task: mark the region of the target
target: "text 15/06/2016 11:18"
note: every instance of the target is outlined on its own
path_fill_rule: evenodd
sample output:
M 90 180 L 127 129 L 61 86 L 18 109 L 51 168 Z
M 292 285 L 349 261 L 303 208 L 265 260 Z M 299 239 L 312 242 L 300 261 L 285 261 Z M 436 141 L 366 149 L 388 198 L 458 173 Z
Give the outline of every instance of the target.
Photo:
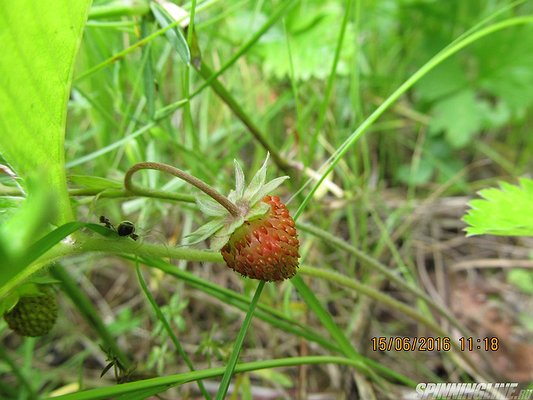
M 393 336 L 389 337 L 371 337 L 371 345 L 373 351 L 450 351 L 453 344 L 451 337 L 402 337 Z M 470 337 L 460 337 L 457 341 L 459 351 L 473 351 L 477 350 L 490 351 L 497 351 L 499 348 L 499 339 L 495 337 L 476 338 Z

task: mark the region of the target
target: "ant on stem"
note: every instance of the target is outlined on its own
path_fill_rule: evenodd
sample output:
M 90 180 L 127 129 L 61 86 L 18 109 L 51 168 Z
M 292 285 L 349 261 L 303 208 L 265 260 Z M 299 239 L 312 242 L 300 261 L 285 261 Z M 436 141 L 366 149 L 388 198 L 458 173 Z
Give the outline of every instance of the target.
M 133 240 L 137 240 L 138 236 L 135 232 L 135 226 L 132 222 L 128 221 L 123 221 L 119 224 L 117 228 L 115 228 L 108 218 L 104 216 L 100 216 L 99 221 L 106 226 L 106 228 L 110 229 L 116 232 L 120 236 L 124 237 L 126 236 L 132 238 Z

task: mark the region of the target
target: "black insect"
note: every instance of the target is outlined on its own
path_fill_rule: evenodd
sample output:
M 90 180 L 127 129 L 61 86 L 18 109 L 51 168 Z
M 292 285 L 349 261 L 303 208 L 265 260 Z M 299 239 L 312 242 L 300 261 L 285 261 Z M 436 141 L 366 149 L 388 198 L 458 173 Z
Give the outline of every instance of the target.
M 108 218 L 104 216 L 100 216 L 99 221 L 103 224 L 109 229 L 115 231 L 118 235 L 123 237 L 128 236 L 134 240 L 138 240 L 138 236 L 135 232 L 135 226 L 132 222 L 128 221 L 122 221 L 118 226 L 118 228 L 115 228 Z
M 137 240 L 139 236 L 135 234 L 135 227 L 133 223 L 129 221 L 124 221 L 119 224 L 119 225 L 117 229 L 117 232 L 119 236 L 128 236 L 132 238 L 133 240 Z

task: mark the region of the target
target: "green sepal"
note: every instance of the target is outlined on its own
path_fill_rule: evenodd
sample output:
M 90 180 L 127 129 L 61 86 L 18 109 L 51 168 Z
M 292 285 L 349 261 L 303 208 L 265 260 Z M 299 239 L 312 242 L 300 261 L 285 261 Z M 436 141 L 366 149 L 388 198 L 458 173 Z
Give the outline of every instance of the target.
M 245 217 L 240 217 L 232 221 L 228 226 L 224 227 L 213 236 L 210 242 L 210 249 L 216 251 L 220 250 L 228 241 L 230 237 L 235 231 L 237 229 L 245 223 Z
M 261 202 L 259 203 L 258 203 L 247 213 L 246 217 L 246 221 L 249 221 L 260 218 L 266 214 L 270 209 L 270 207 L 267 203 Z
M 258 190 L 257 193 L 250 198 L 250 202 L 251 204 L 255 204 L 256 202 L 260 202 L 265 196 L 269 194 L 279 186 L 287 179 L 290 177 L 286 176 L 282 176 L 274 179 L 271 181 L 267 183 Z
M 224 220 L 219 218 L 212 220 L 186 236 L 187 239 L 191 239 L 187 244 L 195 244 L 200 242 L 211 236 L 221 229 L 224 225 Z
M 236 185 L 234 190 L 229 191 L 228 199 L 236 205 L 244 215 L 236 217 L 230 215 L 228 211 L 216 201 L 209 197 L 204 196 L 197 198 L 196 202 L 200 210 L 204 212 L 205 214 L 214 218 L 206 224 L 187 236 L 187 238 L 192 239 L 188 244 L 194 244 L 202 241 L 211 236 L 210 247 L 213 250 L 219 250 L 227 243 L 231 236 L 244 222 L 260 218 L 269 212 L 270 206 L 261 200 L 269 194 L 290 177 L 286 176 L 278 177 L 266 183 L 266 170 L 269 158 L 268 153 L 265 161 L 252 179 L 248 187 L 245 184 L 245 175 L 238 161 L 234 159 Z
M 196 203 L 201 211 L 205 214 L 209 216 L 218 217 L 222 217 L 228 214 L 228 211 L 221 205 L 210 197 L 206 196 L 201 196 L 196 198 Z
M 246 189 L 242 198 L 244 202 L 250 203 L 250 199 L 252 199 L 260 190 L 265 183 L 266 175 L 266 171 L 267 165 L 269 158 L 269 153 L 267 153 L 267 156 L 263 164 L 254 176 L 251 181 L 249 185 Z
M 245 178 L 244 173 L 241 166 L 240 165 L 237 160 L 234 159 L 235 170 L 236 188 L 234 192 L 234 195 L 238 198 L 242 198 L 244 193 L 245 187 Z

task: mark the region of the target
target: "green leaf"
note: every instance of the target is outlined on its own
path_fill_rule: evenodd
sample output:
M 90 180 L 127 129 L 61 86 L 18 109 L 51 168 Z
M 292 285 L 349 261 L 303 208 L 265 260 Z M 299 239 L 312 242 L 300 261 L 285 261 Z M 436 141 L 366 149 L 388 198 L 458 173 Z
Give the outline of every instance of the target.
M 45 183 L 45 174 L 34 177 L 31 177 L 26 180 L 28 195 L 24 200 L 18 210 L 10 215 L 9 218 L 4 220 L 0 226 L 0 249 L 2 249 L 3 262 L 7 265 L 0 269 L 0 278 L 8 269 L 16 269 L 18 264 L 17 260 L 27 255 L 29 246 L 47 232 L 49 224 L 55 219 L 57 212 L 56 204 L 57 200 L 54 192 Z
M 453 146 L 457 148 L 463 147 L 469 143 L 475 135 L 483 126 L 483 109 L 480 104 L 476 99 L 474 92 L 470 90 L 465 90 L 444 99 L 436 104 L 432 110 L 433 117 L 430 123 L 430 133 L 435 134 L 444 131 L 447 141 Z
M 415 86 L 417 95 L 423 100 L 430 101 L 434 101 L 446 96 L 450 95 L 464 88 L 468 83 L 467 79 L 464 73 L 464 69 L 457 58 L 453 58 L 444 62 L 420 80 Z
M 469 202 L 470 209 L 463 219 L 470 226 L 466 228 L 467 236 L 481 234 L 503 235 L 510 236 L 533 236 L 533 180 L 524 178 L 520 180 L 520 186 L 512 185 L 504 182 L 500 182 L 501 189 L 492 188 L 481 190 L 479 194 L 484 200 L 476 199 Z
M 280 79 L 291 77 L 300 81 L 305 81 L 313 78 L 320 79 L 327 79 L 331 72 L 331 66 L 334 59 L 339 35 L 340 22 L 346 11 L 343 4 L 332 2 L 316 2 L 312 8 L 307 3 L 301 2 L 298 6 L 289 12 L 286 18 L 286 32 L 280 27 L 275 27 L 263 36 L 256 50 L 262 58 L 261 66 L 267 75 Z M 340 59 L 335 72 L 340 76 L 349 75 L 354 54 L 354 44 L 357 40 L 353 26 L 348 25 L 343 42 L 340 55 Z M 246 20 L 237 20 L 231 29 L 238 30 L 235 34 L 247 35 L 250 26 L 258 26 L 260 22 L 251 23 L 257 15 L 246 16 Z M 288 49 L 290 45 L 290 56 Z
M 176 26 L 166 31 L 166 36 L 169 41 L 174 47 L 184 63 L 189 64 L 191 57 L 190 51 L 186 40 L 181 31 L 180 26 Z M 157 3 L 151 1 L 150 5 L 153 14 L 160 26 L 164 28 L 171 24 L 176 22 L 176 19 L 172 17 L 164 7 Z M 170 7 L 175 6 L 174 4 L 165 3 L 165 6 Z
M 66 116 L 66 106 L 69 95 L 74 59 L 79 46 L 90 3 L 89 0 L 70 1 L 66 0 L 44 0 L 40 1 L 18 0 L 3 3 L 0 15 L 0 43 L 2 43 L 2 55 L 0 59 L 0 76 L 2 80 L 0 87 L 0 130 L 3 134 L 0 143 L 0 153 L 20 177 L 26 178 L 36 171 L 46 171 L 45 182 L 57 192 L 59 212 L 55 220 L 60 223 L 73 219 L 67 191 L 64 164 L 64 139 Z
M 501 98 L 514 114 L 523 114 L 533 103 L 533 91 L 524 89 L 533 86 L 533 70 L 531 66 L 533 62 L 533 28 L 529 25 L 496 33 L 489 38 L 480 41 L 472 47 L 478 57 L 479 73 L 479 85 L 483 90 Z

